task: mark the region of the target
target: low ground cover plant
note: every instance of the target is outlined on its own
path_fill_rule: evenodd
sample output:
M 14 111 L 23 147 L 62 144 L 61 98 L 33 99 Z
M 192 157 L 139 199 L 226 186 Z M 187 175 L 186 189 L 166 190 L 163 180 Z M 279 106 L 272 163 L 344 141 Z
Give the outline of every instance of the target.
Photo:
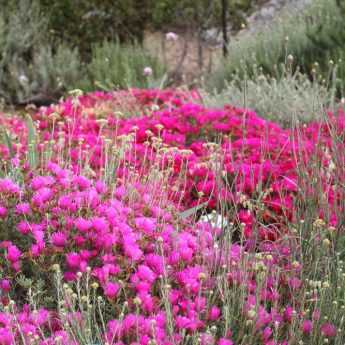
M 2 130 L 0 176 L 0 344 L 117 344 L 163 344 L 254 344 L 344 344 L 345 279 L 344 270 L 344 137 L 345 115 L 342 107 L 315 122 L 285 129 L 273 122 L 261 118 L 252 110 L 226 105 L 222 108 L 205 108 L 198 91 L 130 89 L 116 92 L 99 92 L 83 95 L 76 91 L 66 100 L 23 117 L 0 115 Z

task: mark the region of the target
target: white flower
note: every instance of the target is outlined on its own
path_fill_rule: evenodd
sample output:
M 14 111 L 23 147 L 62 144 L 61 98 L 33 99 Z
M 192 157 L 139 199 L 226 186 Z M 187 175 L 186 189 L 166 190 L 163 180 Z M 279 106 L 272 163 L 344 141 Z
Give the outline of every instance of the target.
M 153 73 L 153 71 L 151 67 L 145 67 L 143 71 L 143 75 L 146 76 L 151 76 Z
M 20 83 L 23 84 L 27 84 L 29 81 L 28 77 L 26 75 L 22 74 L 18 77 Z
M 167 33 L 166 34 L 166 39 L 169 41 L 177 41 L 178 37 L 179 36 L 175 33 L 173 32 L 169 32 Z
M 207 222 L 213 227 L 220 228 L 224 227 L 224 228 L 228 226 L 228 220 L 222 216 L 223 215 L 217 213 L 213 213 L 213 214 L 202 215 L 199 220 L 199 222 Z

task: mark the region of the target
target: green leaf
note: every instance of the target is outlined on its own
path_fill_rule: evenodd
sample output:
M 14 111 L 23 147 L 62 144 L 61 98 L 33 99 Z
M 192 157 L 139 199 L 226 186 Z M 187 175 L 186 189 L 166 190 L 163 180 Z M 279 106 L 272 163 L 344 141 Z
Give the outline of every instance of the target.
M 204 203 L 198 205 L 192 208 L 186 210 L 180 213 L 179 214 L 180 218 L 185 219 L 193 215 L 199 210 L 207 206 L 208 202 L 204 202 Z
M 33 120 L 30 116 L 27 116 L 27 122 L 26 120 L 28 131 L 28 158 L 31 169 L 35 169 L 37 167 L 38 163 L 37 141 L 37 136 Z
M 26 277 L 22 274 L 21 274 L 16 278 L 16 282 L 22 287 L 26 289 L 30 288 L 32 285 L 32 280 Z
M 12 140 L 8 134 L 5 128 L 4 131 L 4 135 L 5 143 L 8 148 L 10 153 L 10 157 L 13 158 L 15 154 L 14 150 L 13 149 L 13 145 Z

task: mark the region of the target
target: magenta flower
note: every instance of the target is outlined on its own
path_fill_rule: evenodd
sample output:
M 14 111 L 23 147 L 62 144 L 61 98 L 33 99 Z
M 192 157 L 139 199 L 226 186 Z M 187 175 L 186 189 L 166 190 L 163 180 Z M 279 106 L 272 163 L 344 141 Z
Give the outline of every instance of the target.
M 231 340 L 224 338 L 220 338 L 217 345 L 234 345 L 234 344 Z
M 15 344 L 15 340 L 13 332 L 10 331 L 12 330 L 2 327 L 0 329 L 0 343 L 6 345 L 10 345 Z
M 81 260 L 80 255 L 74 252 L 70 253 L 69 252 L 66 256 L 66 260 L 67 264 L 70 268 L 74 268 L 75 269 L 79 267 Z
M 64 233 L 60 232 L 56 232 L 51 235 L 51 242 L 54 246 L 59 247 L 64 247 L 67 241 L 67 237 Z
M 104 288 L 104 292 L 106 296 L 110 299 L 111 299 L 115 298 L 118 293 L 120 289 L 120 285 L 116 283 L 112 282 L 107 282 Z
M 137 273 L 140 279 L 146 281 L 150 283 L 152 283 L 156 280 L 157 276 L 156 275 L 148 266 L 144 265 L 139 265 L 138 268 Z
M 19 203 L 21 204 L 17 204 L 15 209 L 17 214 L 22 215 L 27 215 L 31 212 L 31 208 L 29 204 L 27 203 Z
M 313 328 L 313 324 L 311 320 L 304 320 L 302 324 L 302 329 L 303 333 L 308 334 L 310 334 L 311 333 Z
M 5 218 L 7 215 L 7 211 L 6 207 L 0 205 L 0 218 Z
M 336 327 L 332 324 L 328 322 L 323 324 L 322 324 L 320 328 L 322 334 L 326 337 L 335 337 L 337 332 L 337 331 Z
M 109 226 L 109 225 L 105 218 L 101 217 L 95 217 L 91 219 L 92 223 L 92 227 L 97 231 L 100 232 L 104 232 L 108 230 Z
M 210 320 L 215 321 L 218 319 L 219 319 L 221 313 L 219 308 L 215 306 L 212 306 L 209 312 L 209 318 Z
M 7 256 L 6 256 L 8 260 L 12 263 L 13 263 L 17 262 L 20 258 L 22 254 L 20 250 L 14 245 L 10 245 L 7 249 Z
M 157 225 L 156 224 L 156 220 L 152 218 L 143 217 L 139 217 L 135 219 L 135 223 L 137 228 L 145 233 L 145 234 L 149 235 L 153 235 Z
M 11 287 L 10 281 L 7 279 L 2 279 L 0 282 L 0 288 L 5 292 L 9 292 Z
M 91 184 L 90 180 L 85 177 L 80 175 L 81 176 L 75 176 L 73 179 L 73 183 L 77 185 L 80 190 L 84 190 L 88 189 L 91 185 Z
M 92 221 L 84 219 L 85 218 L 77 218 L 74 223 L 76 228 L 81 232 L 85 232 L 89 230 L 93 225 Z
M 0 179 L 0 191 L 1 193 L 10 194 L 19 194 L 20 192 L 20 187 L 11 180 L 7 178 L 3 178 L 5 179 Z

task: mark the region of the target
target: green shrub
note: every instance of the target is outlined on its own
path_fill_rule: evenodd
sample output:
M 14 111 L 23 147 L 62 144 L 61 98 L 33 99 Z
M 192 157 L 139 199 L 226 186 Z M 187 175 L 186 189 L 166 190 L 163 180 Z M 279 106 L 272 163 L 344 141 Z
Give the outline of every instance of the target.
M 148 87 L 153 86 L 152 81 L 163 78 L 164 73 L 164 69 L 155 57 L 150 56 L 139 44 L 128 45 L 122 44 L 118 41 L 110 42 L 105 40 L 103 43 L 94 45 L 92 49 L 92 58 L 90 63 L 87 68 L 88 77 L 83 83 L 82 88 L 86 90 L 99 89 L 100 87 L 106 90 L 117 88 L 138 87 Z M 143 72 L 145 67 L 152 67 L 153 76 L 145 76 Z
M 154 28 L 159 29 L 170 27 L 189 27 L 193 25 L 206 27 L 217 26 L 221 25 L 221 1 L 197 0 L 183 0 L 179 1 L 171 0 L 152 1 L 152 19 L 150 23 Z M 246 14 L 252 10 L 258 1 L 256 0 L 228 0 L 228 11 L 227 15 L 228 19 L 231 24 L 233 29 L 239 29 L 246 20 Z
M 122 42 L 135 40 L 142 41 L 145 27 L 150 17 L 151 0 L 117 0 L 114 4 L 114 0 L 98 0 L 94 1 L 84 0 L 39 0 L 43 13 L 49 20 L 49 29 L 54 39 L 60 40 L 77 47 L 82 55 L 83 59 L 89 59 L 91 52 L 91 48 L 93 44 L 102 42 L 104 40 L 113 40 L 118 37 Z
M 25 81 L 29 72 L 28 65 L 30 62 L 37 46 L 41 45 L 44 39 L 44 33 L 47 29 L 45 20 L 40 14 L 40 10 L 36 1 L 20 0 L 16 11 L 12 11 L 8 13 L 4 10 L 0 15 L 0 32 L 1 36 L 0 43 L 0 96 L 8 101 L 15 102 L 21 97 L 16 93 L 20 80 Z
M 315 0 L 303 11 L 299 12 L 291 10 L 285 12 L 270 25 L 255 33 L 249 32 L 232 41 L 229 47 L 229 56 L 209 79 L 208 88 L 220 90 L 225 87 L 227 81 L 232 80 L 234 75 L 247 75 L 250 79 L 254 74 L 257 65 L 267 74 L 274 75 L 281 64 L 285 63 L 288 55 L 293 55 L 302 72 L 311 74 L 315 62 L 318 62 L 320 70 L 323 74 L 324 78 L 328 78 L 329 60 L 338 61 L 343 58 L 344 52 L 345 27 L 343 19 L 345 12 L 345 7 L 339 5 L 338 0 Z M 338 75 L 341 79 L 345 76 L 343 59 L 338 67 Z
M 60 95 L 63 93 L 76 87 L 76 86 L 83 74 L 83 68 L 79 54 L 77 49 L 72 49 L 63 44 L 59 44 L 54 53 L 52 47 L 48 46 L 40 48 L 33 58 L 31 72 L 31 78 L 33 81 L 32 90 L 37 92 L 42 91 L 48 92 L 54 95 Z
M 204 92 L 204 101 L 208 106 L 219 107 L 229 104 L 240 107 L 248 107 L 254 109 L 261 116 L 273 121 L 277 121 L 285 127 L 289 127 L 297 121 L 304 123 L 318 119 L 323 118 L 326 109 L 334 108 L 336 87 L 335 82 L 335 71 L 334 71 L 331 85 L 326 85 L 320 80 L 321 76 L 314 76 L 313 80 L 298 70 L 292 72 L 289 66 L 282 65 L 280 69 L 283 73 L 273 77 L 263 74 L 261 69 L 253 69 L 253 74 L 250 79 L 242 75 L 234 75 L 232 79 L 222 91 L 210 93 Z

